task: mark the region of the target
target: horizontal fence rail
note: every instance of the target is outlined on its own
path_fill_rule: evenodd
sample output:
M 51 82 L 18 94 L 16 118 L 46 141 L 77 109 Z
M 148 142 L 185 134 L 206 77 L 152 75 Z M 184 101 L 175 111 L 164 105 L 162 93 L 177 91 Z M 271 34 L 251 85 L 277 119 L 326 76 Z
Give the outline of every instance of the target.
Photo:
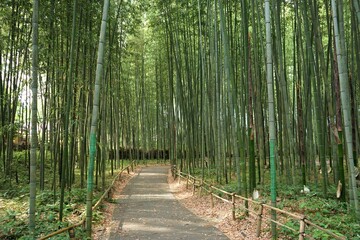
M 92 208 L 93 211 L 97 209 L 98 206 L 102 203 L 105 198 L 105 197 L 110 198 L 115 182 L 120 178 L 122 173 L 126 170 L 129 175 L 129 173 L 134 171 L 134 167 L 135 161 L 132 161 L 131 163 L 122 169 L 120 171 L 114 178 L 110 185 L 104 192 L 97 202 L 96 202 Z M 44 240 L 54 236 L 58 235 L 67 231 L 69 234 L 69 238 L 71 239 L 75 239 L 75 234 L 74 229 L 80 226 L 85 227 L 85 219 L 86 221 L 85 214 L 85 210 L 80 216 L 81 220 L 77 223 L 64 228 L 58 230 L 38 239 L 39 240 Z
M 196 188 L 206 191 L 210 196 L 211 206 L 213 209 L 214 205 L 214 197 L 224 202 L 232 205 L 232 217 L 234 221 L 236 218 L 236 208 L 241 208 L 245 210 L 247 214 L 254 216 L 257 222 L 256 236 L 260 237 L 262 221 L 265 220 L 272 222 L 293 232 L 299 235 L 299 240 L 303 240 L 306 237 L 310 239 L 315 239 L 310 235 L 305 233 L 306 225 L 308 225 L 331 236 L 334 239 L 343 240 L 348 239 L 344 236 L 340 236 L 327 229 L 323 228 L 316 224 L 309 221 L 305 215 L 299 215 L 274 207 L 263 202 L 261 202 L 232 193 L 219 188 L 214 186 L 191 175 L 180 171 L 176 171 L 176 166 L 172 166 L 172 173 L 177 172 L 172 176 L 177 175 L 180 183 L 181 179 L 186 180 L 187 189 L 190 183 L 192 186 L 193 194 L 195 194 Z M 294 220 L 299 222 L 299 229 L 295 229 L 284 224 L 278 221 L 276 221 L 268 217 L 264 216 L 264 210 L 273 210 L 281 214 L 285 215 Z M 249 202 L 253 204 L 258 206 L 258 211 L 255 211 L 247 207 Z M 245 202 L 244 206 L 238 204 L 237 199 Z M 227 196 L 227 198 L 225 198 L 215 193 L 221 193 Z

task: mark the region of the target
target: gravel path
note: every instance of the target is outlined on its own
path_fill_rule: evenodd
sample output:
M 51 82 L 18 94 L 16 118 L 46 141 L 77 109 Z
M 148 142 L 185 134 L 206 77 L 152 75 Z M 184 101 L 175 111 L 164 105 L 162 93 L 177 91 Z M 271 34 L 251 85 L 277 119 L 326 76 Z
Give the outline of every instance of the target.
M 192 239 L 224 240 L 229 239 L 217 229 L 207 222 L 202 220 L 185 208 L 176 200 L 171 192 L 167 180 L 169 166 L 154 166 L 144 168 L 134 177 L 130 181 L 121 193 L 121 197 L 117 201 L 116 209 L 114 211 L 110 225 L 111 230 L 107 229 L 108 236 L 99 239 L 123 240 L 164 239 Z

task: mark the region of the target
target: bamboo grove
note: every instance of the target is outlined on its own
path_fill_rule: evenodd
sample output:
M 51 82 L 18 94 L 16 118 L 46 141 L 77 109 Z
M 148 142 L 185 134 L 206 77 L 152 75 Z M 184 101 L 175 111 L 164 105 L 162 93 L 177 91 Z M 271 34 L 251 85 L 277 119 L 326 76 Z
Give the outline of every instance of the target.
M 70 191 L 76 182 L 84 189 L 88 178 L 90 135 L 96 136 L 95 146 L 94 187 L 104 189 L 106 168 L 111 167 L 111 174 L 121 166 L 124 151 L 128 151 L 127 158 L 143 160 L 152 156 L 170 159 L 171 164 L 177 164 L 182 171 L 193 173 L 199 169 L 202 176 L 213 175 L 216 181 L 222 183 L 236 182 L 238 193 L 248 197 L 256 188 L 269 192 L 271 180 L 272 200 L 276 203 L 276 185 L 308 186 L 322 193 L 324 198 L 336 196 L 335 187 L 342 185 L 339 200 L 349 203 L 349 209 L 354 209 L 359 217 L 357 170 L 360 147 L 359 119 L 360 115 L 360 6 L 359 0 L 260 1 L 256 0 L 227 1 L 221 0 L 153 0 L 145 1 L 111 0 L 107 17 L 102 72 L 96 73 L 98 49 L 103 3 L 91 0 L 41 1 L 38 6 L 38 24 L 32 23 L 33 6 L 30 0 L 8 0 L 0 2 L 0 122 L 0 160 L 1 180 L 6 187 L 30 180 L 34 195 L 35 184 L 38 191 L 53 189 L 55 201 L 59 201 L 59 220 L 62 220 L 64 192 Z M 101 74 L 97 120 L 92 122 L 96 74 Z M 15 150 L 29 151 L 31 138 L 31 154 L 23 161 L 17 161 Z M 19 165 L 31 170 L 34 178 L 19 175 Z M 38 57 L 38 67 L 32 70 L 31 58 L 37 51 Z M 31 101 L 30 88 L 38 89 L 37 96 Z M 38 26 L 38 43 L 31 41 L 36 30 Z

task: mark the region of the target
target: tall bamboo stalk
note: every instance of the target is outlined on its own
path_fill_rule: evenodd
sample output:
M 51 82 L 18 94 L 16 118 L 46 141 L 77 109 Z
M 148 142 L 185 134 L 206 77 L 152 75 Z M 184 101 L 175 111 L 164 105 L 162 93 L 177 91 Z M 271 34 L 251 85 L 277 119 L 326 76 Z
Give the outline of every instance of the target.
M 355 173 L 354 161 L 353 154 L 353 140 L 352 136 L 351 113 L 350 98 L 349 81 L 347 69 L 347 63 L 345 57 L 345 49 L 343 48 L 345 39 L 341 38 L 343 37 L 340 33 L 339 29 L 342 29 L 339 25 L 338 14 L 338 6 L 336 0 L 331 1 L 333 19 L 334 25 L 334 30 L 336 49 L 336 53 L 338 62 L 340 89 L 343 120 L 345 130 L 346 148 L 349 172 L 350 194 L 350 201 L 353 208 L 355 209 L 357 218 L 360 219 L 360 210 L 358 200 L 358 196 L 356 184 Z M 342 4 L 342 0 L 340 0 L 340 4 Z
M 96 151 L 96 135 L 98 119 L 98 115 L 100 106 L 100 86 L 102 77 L 103 69 L 103 64 L 105 48 L 105 39 L 107 20 L 110 0 L 104 0 L 103 12 L 100 33 L 98 49 L 97 65 L 95 83 L 93 105 L 91 123 L 90 135 L 89 164 L 88 168 L 87 185 L 87 195 L 86 222 L 86 227 L 87 237 L 91 239 L 92 219 L 92 210 L 93 188 L 93 182 L 94 166 Z
M 273 74 L 272 49 L 271 21 L 271 15 L 270 0 L 265 0 L 265 13 L 266 35 L 266 67 L 267 79 L 268 101 L 269 134 L 270 156 L 270 161 L 271 195 L 271 200 L 272 206 L 276 207 L 276 167 L 275 160 L 276 140 L 275 117 L 274 97 Z M 271 227 L 273 240 L 276 238 L 276 224 L 272 222 Z M 272 210 L 272 218 L 275 222 L 276 218 L 276 212 Z
M 220 27 L 222 38 L 224 50 L 224 56 L 225 74 L 227 81 L 226 87 L 228 96 L 229 106 L 229 111 L 231 138 L 231 145 L 235 161 L 236 171 L 237 192 L 240 192 L 243 186 L 242 187 L 240 172 L 240 167 L 239 150 L 237 142 L 237 138 L 236 134 L 238 130 L 237 127 L 237 122 L 235 118 L 235 109 L 234 102 L 236 102 L 235 93 L 235 86 L 233 77 L 232 64 L 230 53 L 228 38 L 227 32 L 225 26 L 225 17 L 224 10 L 222 4 L 222 0 L 219 0 L 220 22 Z
M 30 143 L 31 141 L 30 158 L 30 187 L 29 210 L 29 229 L 31 234 L 34 235 L 35 231 L 35 222 L 36 200 L 36 175 L 37 147 L 38 143 L 37 128 L 37 106 L 38 84 L 38 23 L 39 1 L 35 0 L 33 2 L 33 14 L 32 23 L 33 29 L 32 42 L 33 40 L 32 47 L 32 88 L 31 86 L 32 94 L 31 122 L 31 136 Z

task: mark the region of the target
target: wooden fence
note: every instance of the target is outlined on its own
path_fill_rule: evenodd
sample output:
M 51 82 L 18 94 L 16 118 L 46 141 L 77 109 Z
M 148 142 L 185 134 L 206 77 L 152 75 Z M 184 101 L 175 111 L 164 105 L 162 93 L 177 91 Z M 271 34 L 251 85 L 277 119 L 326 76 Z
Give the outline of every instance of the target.
M 92 208 L 93 211 L 97 209 L 97 208 L 103 201 L 106 197 L 110 198 L 111 194 L 112 194 L 115 182 L 120 178 L 122 173 L 126 170 L 129 175 L 130 171 L 134 172 L 134 167 L 135 161 L 132 161 L 131 163 L 122 169 L 120 171 L 114 178 L 111 184 L 110 185 L 104 192 L 100 198 L 95 204 Z M 67 231 L 69 234 L 69 239 L 75 239 L 75 233 L 74 229 L 80 226 L 84 227 L 85 229 L 85 224 L 86 216 L 84 211 L 80 216 L 81 220 L 77 223 L 64 228 L 58 230 L 45 236 L 38 239 L 39 240 L 43 240 L 47 239 L 56 235 L 58 235 Z
M 195 194 L 197 188 L 200 190 L 199 193 L 203 190 L 210 194 L 211 207 L 214 208 L 214 197 L 226 203 L 231 204 L 232 208 L 232 217 L 234 221 L 236 218 L 236 209 L 239 208 L 245 210 L 246 213 L 251 215 L 255 217 L 257 222 L 256 231 L 257 238 L 261 233 L 261 228 L 263 220 L 268 220 L 266 221 L 272 222 L 293 232 L 299 236 L 299 240 L 302 240 L 306 238 L 310 239 L 314 239 L 311 235 L 306 233 L 306 226 L 308 225 L 325 233 L 332 237 L 334 239 L 345 240 L 346 237 L 337 235 L 331 231 L 324 228 L 316 224 L 309 221 L 305 215 L 299 215 L 292 213 L 286 211 L 269 205 L 263 202 L 261 202 L 232 193 L 216 187 L 189 174 L 178 171 L 174 174 L 176 171 L 176 167 L 173 165 L 172 170 L 173 176 L 177 175 L 180 183 L 181 179 L 186 179 L 186 188 L 191 184 L 192 186 L 193 194 Z M 265 216 L 264 213 L 265 210 L 272 210 L 277 212 L 278 214 L 282 214 L 295 221 L 299 221 L 299 229 L 295 229 L 280 222 Z M 249 208 L 248 203 L 252 203 L 253 205 L 257 206 L 257 211 Z M 244 204 L 239 204 L 238 200 L 241 200 Z M 220 194 L 227 197 L 225 198 L 216 193 L 222 193 Z

